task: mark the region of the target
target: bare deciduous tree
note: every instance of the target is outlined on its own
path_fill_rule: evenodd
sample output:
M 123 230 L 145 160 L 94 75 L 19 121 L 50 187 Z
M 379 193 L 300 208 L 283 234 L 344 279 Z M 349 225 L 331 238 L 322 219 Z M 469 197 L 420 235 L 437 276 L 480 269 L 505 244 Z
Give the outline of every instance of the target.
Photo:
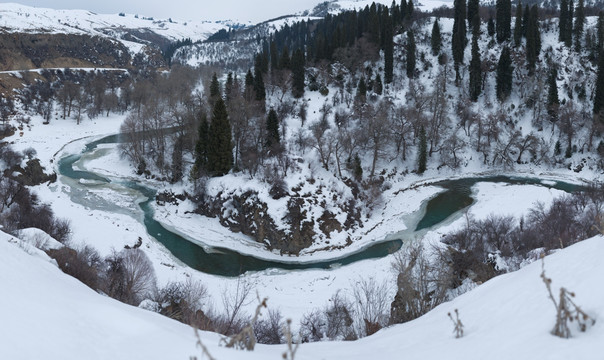
M 371 278 L 361 278 L 353 285 L 354 309 L 355 325 L 357 336 L 362 337 L 371 335 L 387 325 L 389 317 L 389 299 L 388 282 L 379 280 Z

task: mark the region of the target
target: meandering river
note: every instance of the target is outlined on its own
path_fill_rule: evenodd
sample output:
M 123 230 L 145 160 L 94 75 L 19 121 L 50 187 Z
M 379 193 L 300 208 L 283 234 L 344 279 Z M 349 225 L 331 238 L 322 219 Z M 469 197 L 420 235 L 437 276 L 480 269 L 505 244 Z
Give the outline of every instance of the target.
M 143 222 L 149 235 L 161 243 L 177 258 L 188 266 L 206 273 L 230 277 L 237 276 L 248 271 L 258 271 L 275 268 L 287 270 L 327 269 L 337 266 L 344 266 L 361 260 L 384 257 L 401 248 L 403 239 L 386 240 L 376 243 L 349 255 L 326 261 L 296 263 L 290 258 L 285 258 L 283 262 L 267 260 L 243 254 L 224 248 L 213 248 L 209 252 L 200 246 L 165 228 L 153 218 L 154 211 L 151 205 L 155 198 L 156 191 L 137 182 L 104 177 L 89 171 L 75 170 L 73 165 L 85 154 L 93 152 L 99 144 L 113 144 L 121 142 L 119 135 L 112 135 L 87 144 L 82 153 L 63 156 L 58 163 L 58 170 L 61 175 L 73 180 L 69 182 L 72 189 L 71 200 L 101 210 L 119 212 L 138 217 L 133 210 L 112 203 L 100 201 L 86 202 L 87 186 L 119 187 L 126 188 L 134 201 L 138 198 L 145 199 L 138 203 L 143 214 Z M 429 185 L 441 187 L 445 190 L 427 201 L 426 206 L 422 206 L 418 224 L 406 224 L 410 229 L 400 233 L 400 237 L 411 236 L 415 233 L 441 224 L 460 211 L 470 207 L 474 202 L 471 189 L 476 183 L 483 182 L 536 185 L 562 190 L 568 192 L 579 190 L 581 186 L 563 182 L 544 181 L 535 178 L 500 176 L 491 176 L 487 177 L 472 177 L 435 182 Z

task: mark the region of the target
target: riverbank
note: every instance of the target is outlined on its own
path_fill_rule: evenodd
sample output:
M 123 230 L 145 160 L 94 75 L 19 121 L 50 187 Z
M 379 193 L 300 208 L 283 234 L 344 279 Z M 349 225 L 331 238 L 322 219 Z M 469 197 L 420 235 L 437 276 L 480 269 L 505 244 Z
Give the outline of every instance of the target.
M 141 220 L 142 216 L 135 203 L 142 200 L 139 195 L 127 190 L 117 182 L 109 186 L 72 183 L 60 176 L 57 184 L 39 186 L 35 190 L 43 201 L 51 204 L 57 215 L 71 219 L 73 231 L 73 246 L 91 245 L 104 256 L 127 245 L 132 246 L 140 236 L 143 240 L 142 248 L 153 262 L 160 286 L 172 281 L 182 281 L 188 278 L 196 279 L 205 284 L 213 295 L 213 303 L 206 305 L 221 311 L 220 293 L 230 294 L 239 286 L 238 279 L 209 275 L 189 268 L 177 259 L 162 245 L 148 234 Z M 288 271 L 273 269 L 245 274 L 240 280 L 252 284 L 260 296 L 268 296 L 270 307 L 280 308 L 283 314 L 297 322 L 303 314 L 314 308 L 323 306 L 336 291 L 341 290 L 349 297 L 352 285 L 362 278 L 371 278 L 390 283 L 388 298 L 394 295 L 394 274 L 391 270 L 392 256 L 388 256 L 378 259 L 364 260 L 346 266 L 323 270 Z M 117 117 L 94 121 L 85 120 L 79 127 L 73 123 L 59 121 L 50 128 L 35 122 L 32 130 L 13 140 L 17 149 L 36 148 L 43 164 L 51 168 L 61 156 L 71 153 L 79 153 L 92 138 L 70 142 L 85 135 L 96 138 L 118 131 L 122 118 Z M 425 184 L 460 175 L 446 171 L 438 172 L 434 170 L 427 173 L 425 179 L 414 175 L 400 176 L 384 194 L 384 210 L 376 211 L 373 225 L 383 219 L 381 226 L 366 226 L 363 231 L 374 229 L 367 233 L 367 240 L 384 238 L 402 229 L 400 218 L 418 209 L 423 201 L 442 190 Z M 476 187 L 476 202 L 468 212 L 470 216 L 481 217 L 490 214 L 523 214 L 537 201 L 550 202 L 561 193 L 539 186 L 508 186 L 501 183 Z M 97 159 L 93 156 L 75 165 L 110 177 L 133 178 L 132 171 L 126 162 L 120 159 L 114 146 L 100 145 Z M 180 229 L 188 229 L 196 235 L 206 235 L 211 227 L 201 227 L 202 218 L 184 213 L 189 205 L 185 202 L 176 207 L 156 208 L 156 219 L 168 224 L 172 223 Z M 222 239 L 219 245 L 242 251 L 253 248 L 258 254 L 267 253 L 258 244 L 218 226 L 216 232 Z M 439 241 L 442 234 L 464 225 L 459 214 L 451 218 L 438 229 L 429 231 L 422 238 L 426 241 Z M 539 174 L 546 181 L 561 179 L 568 181 L 574 173 L 567 171 L 540 171 L 526 169 L 521 173 L 529 175 Z M 97 209 L 100 199 L 123 210 Z M 149 187 L 160 188 L 165 184 L 146 180 L 142 183 Z M 74 195 L 88 201 L 84 205 L 73 202 Z M 255 306 L 251 302 L 246 308 L 250 313 Z M 480 168 L 474 174 L 487 175 Z M 337 253 L 331 252 L 325 256 L 336 257 Z M 79 195 L 77 187 L 84 187 Z M 506 206 L 500 205 L 505 200 Z

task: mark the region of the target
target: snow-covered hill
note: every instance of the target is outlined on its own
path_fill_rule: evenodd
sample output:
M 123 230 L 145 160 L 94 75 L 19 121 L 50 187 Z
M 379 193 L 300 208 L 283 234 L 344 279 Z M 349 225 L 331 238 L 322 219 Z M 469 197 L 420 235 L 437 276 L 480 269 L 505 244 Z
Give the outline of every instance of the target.
M 202 41 L 221 29 L 225 29 L 234 24 L 203 21 L 184 21 L 169 19 L 155 19 L 133 14 L 98 14 L 90 11 L 80 10 L 57 10 L 46 8 L 31 7 L 13 3 L 1 3 L 0 8 L 0 32 L 9 33 L 21 32 L 37 33 L 85 34 L 93 36 L 104 36 L 122 40 L 126 46 L 132 47 L 134 43 L 154 43 L 160 38 L 171 42 L 188 38 L 194 41 Z
M 498 277 L 409 323 L 393 326 L 356 342 L 324 342 L 302 345 L 295 359 L 365 359 L 370 358 L 391 359 L 403 356 L 409 359 L 577 359 L 581 360 L 600 359 L 604 351 L 604 327 L 602 323 L 604 288 L 600 285 L 604 274 L 604 237 L 598 236 L 567 248 L 545 258 L 546 275 L 553 279 L 553 290 L 556 295 L 561 285 L 576 293 L 575 301 L 591 316 L 596 319 L 596 324 L 583 333 L 573 329 L 573 339 L 561 339 L 551 335 L 555 312 L 540 277 L 542 263 L 536 262 L 516 272 Z M 0 358 L 5 359 L 183 359 L 200 354 L 192 328 L 148 311 L 125 305 L 95 292 L 63 273 L 41 252 L 24 244 L 19 240 L 0 231 L 0 320 Z M 279 359 L 286 346 L 259 345 L 254 352 L 239 352 L 218 346 L 220 336 L 210 333 L 201 333 L 202 340 L 216 359 Z M 453 326 L 446 315 L 457 308 L 465 328 L 464 337 L 456 340 L 452 333 Z
M 392 2 L 391 0 L 334 0 L 321 3 L 307 13 L 316 16 L 325 16 L 326 13 L 335 14 L 343 11 L 352 10 L 361 10 L 375 2 L 377 4 L 381 4 L 387 6 L 391 6 Z M 453 1 L 441 0 L 421 0 L 419 1 L 415 0 L 414 4 L 417 9 L 428 12 L 436 8 L 443 6 L 452 7 L 453 5 Z M 394 1 L 399 5 L 401 1 Z

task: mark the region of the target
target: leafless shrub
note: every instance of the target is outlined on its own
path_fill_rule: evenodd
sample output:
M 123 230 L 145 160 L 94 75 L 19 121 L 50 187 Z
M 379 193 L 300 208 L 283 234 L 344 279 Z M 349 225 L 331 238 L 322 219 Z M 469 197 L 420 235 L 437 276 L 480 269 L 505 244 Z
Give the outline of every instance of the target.
M 232 336 L 228 340 L 224 337 L 221 341 L 225 347 L 230 348 L 234 348 L 240 350 L 244 350 L 253 351 L 257 342 L 254 331 L 254 326 L 260 314 L 261 309 L 266 308 L 267 297 L 262 300 L 258 297 L 258 301 L 259 303 L 254 314 L 253 318 L 249 321 L 248 325 L 243 328 L 240 332 Z
M 104 290 L 110 296 L 120 301 L 133 305 L 137 305 L 143 300 L 147 298 L 151 298 L 155 291 L 156 281 L 154 270 L 150 261 L 141 249 L 131 249 L 129 250 L 124 250 L 119 253 L 115 253 L 106 259 L 107 267 L 105 275 L 105 283 Z
M 315 342 L 327 338 L 331 340 L 356 340 L 357 336 L 354 330 L 354 320 L 353 316 L 352 305 L 338 290 L 330 299 L 329 302 L 323 310 L 316 309 L 304 315 L 301 321 L 300 334 L 302 342 Z
M 360 338 L 371 335 L 387 325 L 389 316 L 388 285 L 386 281 L 379 281 L 373 278 L 361 278 L 353 285 L 354 309 L 356 332 Z
M 247 322 L 246 317 L 242 312 L 243 308 L 251 303 L 250 295 L 254 287 L 252 283 L 241 278 L 239 278 L 234 292 L 228 292 L 226 289 L 222 291 L 221 297 L 225 313 L 216 318 L 216 331 L 224 335 L 231 335 L 241 332 Z
M 330 303 L 325 310 L 325 313 L 327 321 L 326 335 L 331 340 L 355 340 L 357 337 L 354 331 L 353 324 L 354 322 L 353 317 L 352 306 L 345 297 L 341 295 L 338 290 L 330 299 Z
M 279 344 L 283 343 L 284 337 L 283 329 L 285 325 L 280 310 L 270 309 L 268 311 L 268 315 L 265 319 L 261 319 L 257 321 L 254 327 L 254 332 L 258 343 L 265 344 Z
M 202 310 L 202 302 L 209 296 L 207 288 L 201 282 L 197 282 L 187 278 L 187 281 L 182 283 L 174 282 L 169 283 L 163 288 L 158 291 L 156 301 L 161 307 L 159 312 L 164 315 L 187 324 L 200 328 L 205 328 L 205 326 L 210 320 Z
M 460 338 L 463 337 L 463 328 L 464 326 L 461 321 L 459 317 L 459 314 L 458 309 L 455 309 L 455 317 L 454 319 L 450 312 L 448 313 L 448 317 L 450 318 L 454 325 L 454 333 L 456 338 Z
M 320 341 L 323 337 L 326 324 L 324 319 L 320 310 L 316 309 L 308 313 L 304 314 L 301 320 L 300 325 L 300 336 L 302 342 L 315 342 Z
M 421 316 L 446 300 L 446 292 L 448 289 L 448 272 L 440 269 L 445 265 L 431 260 L 422 244 L 409 245 L 407 249 L 396 254 L 393 264 L 393 268 L 397 275 L 397 293 L 391 307 L 391 312 L 390 323 L 401 323 L 409 321 Z
M 79 250 L 80 251 L 65 247 L 55 250 L 49 250 L 48 252 L 49 256 L 56 260 L 57 264 L 62 271 L 67 274 L 76 278 L 89 287 L 95 290 L 98 289 L 100 282 L 99 273 L 101 270 L 102 261 L 100 256 L 96 250 L 89 246 L 86 246 Z
M 556 323 L 552 331 L 553 335 L 563 338 L 570 338 L 572 334 L 568 324 L 575 321 L 580 331 L 585 332 L 588 326 L 593 326 L 595 323 L 595 319 L 593 319 L 589 316 L 577 305 L 572 300 L 575 296 L 575 294 L 562 287 L 560 289 L 559 301 L 556 301 L 551 288 L 552 279 L 545 276 L 544 261 L 542 257 L 542 270 L 541 277 L 548 291 L 549 297 L 552 301 L 556 309 Z

